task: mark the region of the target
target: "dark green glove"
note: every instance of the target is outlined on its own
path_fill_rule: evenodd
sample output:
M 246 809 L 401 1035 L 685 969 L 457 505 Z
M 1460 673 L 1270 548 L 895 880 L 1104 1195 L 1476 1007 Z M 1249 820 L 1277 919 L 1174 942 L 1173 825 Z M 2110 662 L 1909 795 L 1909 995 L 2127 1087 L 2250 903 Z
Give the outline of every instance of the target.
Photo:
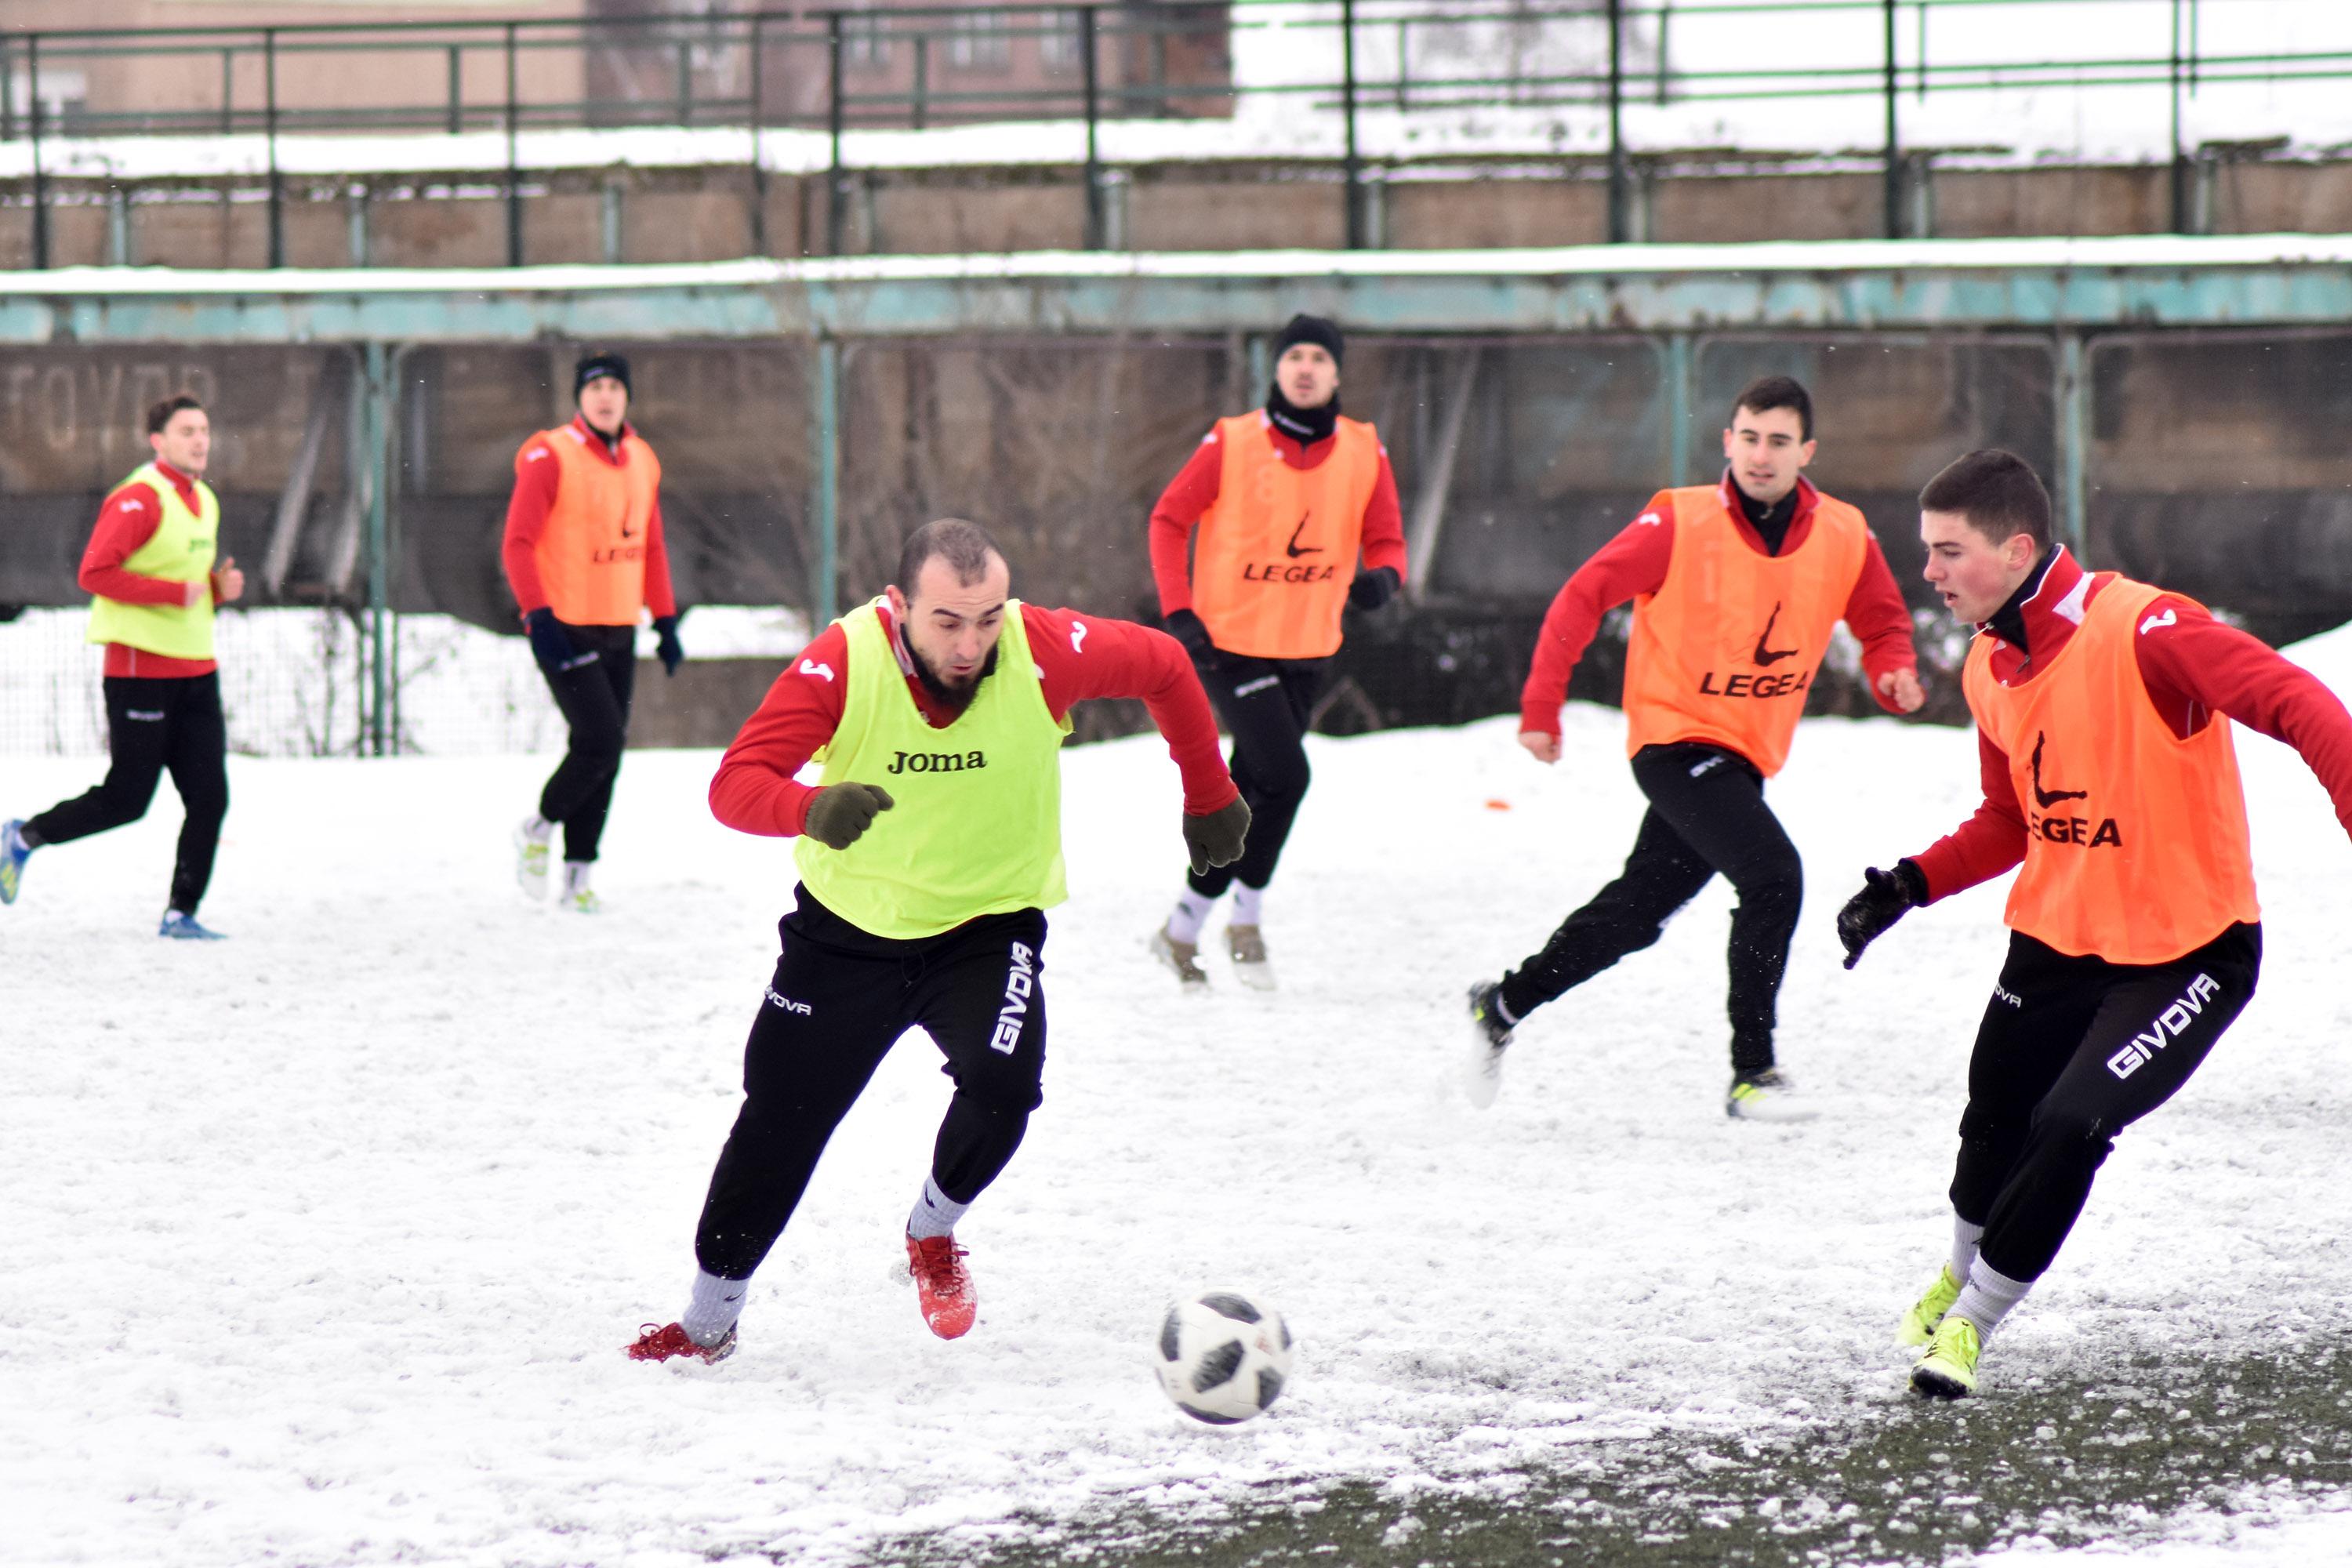
M 878 786 L 846 781 L 820 789 L 809 801 L 803 833 L 835 850 L 845 849 L 864 834 L 878 812 L 892 808 L 894 802 L 888 794 Z
M 1182 819 L 1182 831 L 1193 873 L 1202 874 L 1211 868 L 1228 865 L 1242 856 L 1252 814 L 1244 802 L 1239 798 L 1215 812 L 1202 816 L 1186 815 Z

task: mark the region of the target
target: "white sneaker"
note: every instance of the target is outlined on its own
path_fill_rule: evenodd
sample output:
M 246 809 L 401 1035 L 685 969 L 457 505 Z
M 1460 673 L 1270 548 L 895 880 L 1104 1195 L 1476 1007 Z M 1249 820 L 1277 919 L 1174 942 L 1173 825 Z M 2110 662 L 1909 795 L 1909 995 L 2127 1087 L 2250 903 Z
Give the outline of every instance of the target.
M 564 893 L 556 902 L 560 910 L 581 914 L 596 914 L 601 912 L 601 900 L 593 889 L 583 888 Z
M 551 824 L 539 824 L 539 818 L 531 817 L 518 825 L 512 838 L 517 856 L 516 873 L 518 883 L 526 896 L 535 902 L 542 902 L 547 899 L 550 883 Z
M 1513 1038 L 1513 1026 L 1505 1020 L 1499 1005 L 1499 983 L 1482 983 L 1472 987 L 1467 994 L 1472 1048 L 1464 1065 L 1463 1086 L 1465 1096 L 1475 1109 L 1490 1108 L 1498 1097 L 1500 1078 L 1505 1054 Z
M 1820 1115 L 1817 1108 L 1807 1106 L 1795 1095 L 1794 1086 L 1776 1066 L 1754 1074 L 1736 1077 L 1727 1097 L 1726 1112 L 1730 1118 L 1765 1122 L 1790 1123 L 1809 1121 Z
M 1276 988 L 1276 977 L 1269 964 L 1260 926 L 1254 924 L 1229 923 L 1226 929 L 1229 953 L 1236 980 L 1248 988 L 1270 992 Z
M 1184 994 L 1206 994 L 1209 976 L 1198 966 L 1198 943 L 1177 942 L 1164 923 L 1147 942 L 1148 951 L 1154 959 L 1173 972 Z

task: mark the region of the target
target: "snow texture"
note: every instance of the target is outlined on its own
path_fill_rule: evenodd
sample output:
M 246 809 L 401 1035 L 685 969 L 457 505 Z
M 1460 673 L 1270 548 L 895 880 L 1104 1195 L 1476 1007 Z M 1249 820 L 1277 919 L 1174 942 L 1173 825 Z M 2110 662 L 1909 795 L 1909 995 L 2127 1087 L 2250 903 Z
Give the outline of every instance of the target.
M 2025 166 L 2054 161 L 2149 163 L 2171 158 L 2173 100 L 2165 66 L 2174 47 L 2170 0 L 2013 0 L 1907 12 L 1895 42 L 1906 87 L 1897 107 L 1901 146 L 1965 166 Z M 1657 101 L 1655 18 L 1637 16 L 1629 39 L 1624 135 L 1630 149 L 1704 157 L 1708 148 L 1846 163 L 1875 156 L 1885 143 L 1882 22 L 1875 5 L 1752 18 L 1684 13 L 1669 24 L 1667 102 Z M 1597 17 L 1410 27 L 1406 106 L 1377 89 L 1398 79 L 1398 21 L 1433 8 L 1416 2 L 1360 8 L 1358 141 L 1362 156 L 1404 170 L 1465 157 L 1601 153 L 1608 148 L 1605 109 L 1580 101 L 1605 69 L 1605 30 Z M 2352 45 L 2352 9 L 2333 0 L 2229 0 L 2199 10 L 2198 74 L 2179 104 L 2182 143 L 2278 142 L 2295 153 L 2325 153 L 2352 141 L 2352 94 L 2315 72 L 2340 68 Z M 1097 153 L 1108 166 L 1340 157 L 1347 144 L 1339 96 L 1340 38 L 1329 6 L 1250 6 L 1232 36 L 1236 110 L 1229 119 L 1103 121 Z M 740 127 L 520 130 L 512 154 L 524 171 L 760 163 L 777 174 L 803 174 L 829 167 L 833 142 L 824 131 Z M 842 162 L 856 169 L 1077 164 L 1085 156 L 1085 124 L 1069 120 L 845 132 Z M 456 134 L 279 136 L 278 167 L 295 175 L 497 175 L 509 165 L 509 139 L 500 130 Z M 252 177 L 269 168 L 269 143 L 260 135 L 45 139 L 38 156 L 49 174 L 124 179 Z M 29 176 L 36 150 L 25 140 L 0 143 L 0 179 Z M 1924 98 L 1910 90 L 1923 47 L 1931 68 L 1968 68 L 1966 89 L 1940 77 Z M 2283 68 L 2259 58 L 2284 52 L 2314 58 Z M 1452 97 L 1514 100 L 1475 108 L 1446 102 Z
M 982 1305 L 969 1339 L 931 1340 L 898 1268 L 898 1234 L 949 1091 L 923 1039 L 904 1040 L 839 1132 L 793 1226 L 752 1287 L 738 1355 L 718 1367 L 632 1364 L 619 1347 L 684 1304 L 692 1226 L 793 879 L 786 846 L 725 831 L 703 807 L 710 753 L 632 753 L 622 776 L 595 919 L 525 907 L 509 880 L 506 831 L 530 804 L 548 759 L 233 760 L 234 805 L 208 918 L 234 940 L 184 947 L 153 939 L 177 812 L 33 858 L 19 903 L 0 912 L 10 1084 L 0 1102 L 0 1474 L 9 1478 L 0 1563 L 48 1565 L 841 1562 L 895 1536 L 1001 1541 L 1112 1502 L 1177 1511 L 1360 1479 L 1387 1490 L 1492 1487 L 1653 1434 L 1784 1436 L 1904 1399 L 1894 1320 L 1944 1255 L 1948 1169 L 1970 1036 L 2003 951 L 1998 887 L 1912 914 L 1851 973 L 1839 969 L 1830 917 L 1865 866 L 1920 847 L 1974 805 L 1975 745 L 1962 731 L 1811 721 L 1770 795 L 1806 857 L 1811 895 L 1783 1005 L 1783 1059 L 1826 1114 L 1801 1128 L 1727 1121 L 1720 883 L 1642 952 L 1522 1026 L 1496 1108 L 1475 1113 L 1453 1091 L 1465 985 L 1515 961 L 1619 865 L 1640 814 L 1613 710 L 1575 705 L 1558 768 L 1525 758 L 1507 721 L 1311 743 L 1317 783 L 1266 910 L 1280 992 L 1244 994 L 1216 961 L 1211 995 L 1181 1000 L 1141 947 L 1180 886 L 1175 773 L 1150 737 L 1076 749 L 1065 759 L 1072 896 L 1044 954 L 1054 1023 L 1046 1100 L 1017 1159 L 962 1225 Z M 2039 1375 L 2095 1379 L 2108 1354 L 2219 1357 L 2347 1324 L 2352 1189 L 2342 1182 L 2342 934 L 2352 923 L 2345 834 L 2296 757 L 2242 738 L 2269 948 L 2262 994 L 2183 1095 L 2123 1139 L 2059 1265 L 1987 1353 L 1988 1394 Z M 1214 1279 L 1262 1291 L 1299 1335 L 1296 1384 L 1265 1419 L 1213 1431 L 1172 1410 L 1150 1372 L 1152 1334 L 1173 1291 Z M 2276 1530 L 2199 1513 L 2154 1560 L 2174 1567 L 2333 1559 L 2352 1542 L 2345 1516 L 2297 1494 L 2272 1500 Z M 0 815 L 27 812 L 92 781 L 88 758 L 11 760 Z M 2352 672 L 2351 630 L 2297 650 L 2340 690 Z

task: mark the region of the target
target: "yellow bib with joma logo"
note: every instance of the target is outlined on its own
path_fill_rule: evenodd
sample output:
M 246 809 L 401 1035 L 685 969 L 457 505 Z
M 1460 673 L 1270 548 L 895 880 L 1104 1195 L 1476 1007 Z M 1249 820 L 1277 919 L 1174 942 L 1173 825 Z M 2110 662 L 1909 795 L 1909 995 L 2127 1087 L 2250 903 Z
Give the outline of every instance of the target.
M 933 936 L 981 916 L 1056 905 L 1067 899 L 1060 823 L 1059 749 L 1071 727 L 1047 708 L 1017 601 L 1007 601 L 993 668 L 967 710 L 944 730 L 930 725 L 915 703 L 876 600 L 840 620 L 848 644 L 844 712 L 832 740 L 816 755 L 825 786 L 849 780 L 880 786 L 895 803 L 849 847 L 837 851 L 804 835 L 794 847 L 803 885 L 828 909 L 872 935 L 902 940 Z
M 125 572 L 178 584 L 206 580 L 215 559 L 219 508 L 215 492 L 199 479 L 194 487 L 201 510 L 190 510 L 173 483 L 152 462 L 135 470 L 116 489 L 137 482 L 148 485 L 158 499 L 162 513 L 156 533 L 122 563 Z M 214 658 L 214 605 L 209 593 L 199 595 L 196 604 L 178 605 L 134 605 L 94 595 L 87 636 L 90 643 L 119 644 L 163 657 L 196 660 Z

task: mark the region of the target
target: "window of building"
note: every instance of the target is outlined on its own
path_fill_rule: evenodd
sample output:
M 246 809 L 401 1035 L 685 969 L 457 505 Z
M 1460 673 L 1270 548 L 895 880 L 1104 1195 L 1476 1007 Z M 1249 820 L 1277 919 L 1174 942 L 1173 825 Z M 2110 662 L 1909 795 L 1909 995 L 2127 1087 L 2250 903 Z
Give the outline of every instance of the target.
M 961 69 L 1002 69 L 1009 67 L 1011 58 L 1010 26 L 1005 11 L 980 8 L 951 18 L 948 51 L 949 64 Z
M 887 67 L 890 56 L 890 39 L 880 17 L 871 13 L 855 13 L 842 16 L 843 58 L 845 68 L 863 69 L 880 69 Z
M 1045 31 L 1039 40 L 1039 59 L 1044 68 L 1054 72 L 1076 69 L 1082 64 L 1083 40 L 1080 14 L 1073 10 L 1061 10 L 1047 14 L 1042 23 Z

